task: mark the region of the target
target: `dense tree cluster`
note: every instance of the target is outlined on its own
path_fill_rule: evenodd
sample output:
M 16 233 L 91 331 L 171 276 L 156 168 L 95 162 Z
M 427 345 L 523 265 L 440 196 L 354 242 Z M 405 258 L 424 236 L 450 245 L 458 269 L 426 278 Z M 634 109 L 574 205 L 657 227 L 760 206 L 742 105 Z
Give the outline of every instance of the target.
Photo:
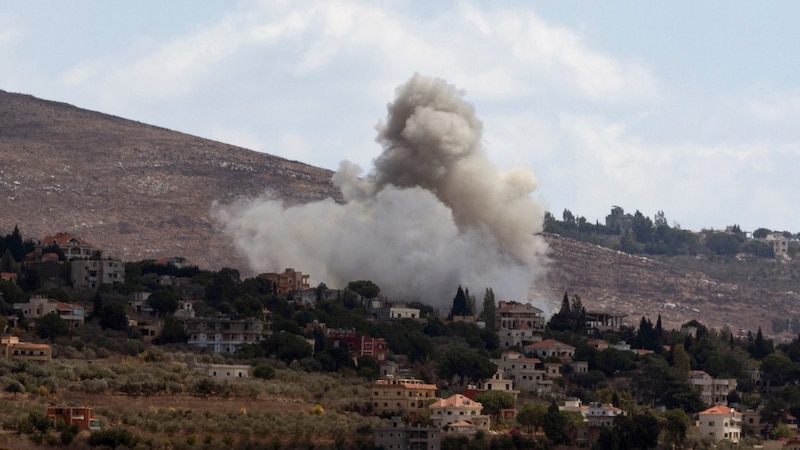
M 652 219 L 646 216 L 638 210 L 631 217 L 630 229 L 609 228 L 599 223 L 591 224 L 584 217 L 576 215 L 566 208 L 562 214 L 562 220 L 558 220 L 549 212 L 545 213 L 545 231 L 582 241 L 617 249 L 633 254 L 670 255 L 693 255 L 703 254 L 730 257 L 741 253 L 761 258 L 773 258 L 775 254 L 772 246 L 761 240 L 774 231 L 762 227 L 752 233 L 753 240 L 748 238 L 738 225 L 729 226 L 725 231 L 704 230 L 699 234 L 687 230 L 683 230 L 677 225 L 670 226 L 664 212 L 660 209 Z M 789 252 L 792 256 L 800 250 L 800 245 L 793 241 L 789 246 Z M 795 239 L 798 235 L 785 231 L 781 234 L 790 239 Z

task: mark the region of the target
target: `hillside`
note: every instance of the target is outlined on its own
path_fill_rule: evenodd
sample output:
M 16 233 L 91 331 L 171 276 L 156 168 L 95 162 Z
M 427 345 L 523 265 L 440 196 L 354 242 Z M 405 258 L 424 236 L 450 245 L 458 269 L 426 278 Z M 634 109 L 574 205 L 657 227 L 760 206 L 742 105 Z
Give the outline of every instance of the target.
M 738 282 L 723 282 L 709 276 L 702 271 L 687 269 L 688 264 L 672 264 L 641 256 L 632 255 L 556 236 L 548 236 L 553 261 L 548 276 L 548 283 L 553 296 L 563 295 L 564 291 L 579 295 L 588 308 L 628 313 L 628 323 L 636 325 L 643 315 L 653 320 L 661 313 L 663 325 L 666 329 L 676 328 L 692 319 L 698 319 L 709 327 L 720 328 L 727 325 L 734 333 L 740 330 L 755 330 L 761 325 L 765 334 L 771 334 L 772 319 L 789 320 L 800 317 L 800 296 L 796 292 L 771 290 L 742 279 Z M 694 267 L 710 266 L 710 262 L 696 261 Z M 793 335 L 788 332 L 778 338 L 790 339 Z
M 237 265 L 230 245 L 213 222 L 208 212 L 214 202 L 228 203 L 265 195 L 284 199 L 288 202 L 303 202 L 339 195 L 330 182 L 330 171 L 256 152 L 58 103 L 0 91 L 0 209 L 5 212 L 0 219 L 0 228 L 10 230 L 18 223 L 24 236 L 41 237 L 59 231 L 72 232 L 105 250 L 107 255 L 130 260 L 185 255 L 204 268 Z
M 296 203 L 340 196 L 330 180 L 332 172 L 300 163 L 128 120 L 28 96 L 0 91 L 0 209 L 0 230 L 7 232 L 18 224 L 24 236 L 37 238 L 60 231 L 73 232 L 106 251 L 106 255 L 131 260 L 181 255 L 204 268 L 236 267 L 246 269 L 209 211 L 214 202 L 230 203 L 265 195 Z M 762 328 L 769 334 L 772 320 L 798 318 L 798 295 L 792 292 L 776 292 L 744 282 L 720 282 L 697 270 L 682 269 L 647 258 L 633 256 L 549 235 L 552 262 L 544 292 L 556 308 L 564 291 L 580 295 L 588 307 L 626 312 L 630 323 L 638 323 L 639 317 L 661 314 L 665 327 L 674 327 L 695 317 L 711 326 L 730 325 L 733 330 Z

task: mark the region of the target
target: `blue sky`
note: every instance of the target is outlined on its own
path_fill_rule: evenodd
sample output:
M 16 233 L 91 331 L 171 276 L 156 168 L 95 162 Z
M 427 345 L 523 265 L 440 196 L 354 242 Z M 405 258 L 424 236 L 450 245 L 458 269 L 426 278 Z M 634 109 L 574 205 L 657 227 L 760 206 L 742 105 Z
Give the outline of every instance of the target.
M 416 72 L 443 78 L 463 91 L 483 122 L 485 149 L 491 161 L 503 169 L 521 165 L 532 168 L 540 183 L 536 193 L 558 217 L 565 208 L 601 222 L 613 204 L 652 216 L 659 210 L 686 229 L 719 228 L 736 223 L 749 231 L 759 227 L 800 232 L 795 206 L 799 203 L 800 179 L 795 173 L 800 152 L 800 65 L 796 53 L 800 4 L 793 2 L 612 2 L 330 1 L 161 1 L 114 2 L 88 1 L 0 1 L 0 89 L 56 100 L 336 170 L 341 160 L 352 160 L 368 171 L 381 149 L 375 142 L 375 124 L 384 119 L 395 88 Z

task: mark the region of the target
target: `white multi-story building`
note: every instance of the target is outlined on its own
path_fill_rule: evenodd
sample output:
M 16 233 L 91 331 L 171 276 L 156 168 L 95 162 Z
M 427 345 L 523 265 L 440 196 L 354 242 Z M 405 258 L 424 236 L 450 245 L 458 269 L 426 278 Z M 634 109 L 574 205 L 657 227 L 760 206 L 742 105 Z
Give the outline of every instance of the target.
M 696 370 L 690 372 L 689 382 L 695 388 L 699 390 L 702 400 L 708 405 L 728 405 L 728 395 L 736 390 L 737 384 L 737 379 L 715 379 L 705 372 Z
M 539 393 L 552 391 L 553 380 L 547 379 L 545 370 L 541 360 L 534 358 L 528 358 L 518 352 L 511 351 L 507 351 L 502 354 L 501 360 L 493 360 L 503 372 L 504 376 L 513 380 L 515 389 L 522 391 L 537 392 Z
M 215 318 L 201 318 L 190 318 L 185 320 L 186 332 L 189 337 L 188 344 L 207 349 L 215 353 L 234 353 L 244 344 L 260 343 L 264 338 L 264 322 L 253 318 L 243 319 Z
M 88 289 L 93 290 L 103 284 L 125 283 L 125 265 L 121 260 L 105 259 L 89 259 L 85 260 L 73 260 L 71 263 L 71 278 L 74 289 Z
M 625 414 L 623 410 L 610 404 L 603 404 L 592 402 L 587 409 L 582 410 L 588 426 L 593 427 L 613 427 L 616 417 Z
M 734 409 L 726 406 L 718 405 L 699 413 L 700 419 L 698 423 L 699 433 L 701 437 L 709 436 L 716 442 L 723 440 L 727 440 L 737 444 L 741 436 L 741 414 Z

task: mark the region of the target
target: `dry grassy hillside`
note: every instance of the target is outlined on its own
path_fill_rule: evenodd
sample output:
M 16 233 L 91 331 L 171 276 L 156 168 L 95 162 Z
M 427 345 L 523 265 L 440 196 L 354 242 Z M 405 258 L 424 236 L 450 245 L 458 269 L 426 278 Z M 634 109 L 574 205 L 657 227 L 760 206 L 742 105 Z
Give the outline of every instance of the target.
M 24 236 L 40 238 L 58 231 L 73 232 L 105 250 L 108 255 L 133 260 L 183 254 L 202 267 L 235 265 L 230 243 L 220 232 L 209 213 L 212 202 L 230 203 L 266 194 L 292 202 L 301 202 L 339 195 L 330 182 L 331 172 L 304 164 L 148 125 L 29 96 L 0 91 L 0 210 L 0 227 L 7 232 L 18 223 Z
M 737 281 L 720 281 L 699 270 L 694 270 L 642 256 L 636 256 L 556 236 L 548 236 L 553 258 L 552 267 L 548 274 L 548 284 L 553 296 L 563 296 L 564 291 L 581 296 L 583 304 L 589 308 L 614 310 L 628 314 L 628 323 L 636 326 L 643 315 L 655 322 L 657 315 L 661 314 L 664 328 L 676 328 L 692 319 L 697 319 L 710 327 L 721 328 L 728 325 L 734 333 L 740 330 L 755 330 L 760 326 L 766 334 L 782 339 L 790 339 L 794 336 L 789 332 L 776 336 L 771 332 L 772 319 L 785 319 L 800 318 L 800 295 L 793 291 L 773 290 L 757 285 L 742 277 Z M 710 266 L 699 259 L 693 263 L 694 268 Z

